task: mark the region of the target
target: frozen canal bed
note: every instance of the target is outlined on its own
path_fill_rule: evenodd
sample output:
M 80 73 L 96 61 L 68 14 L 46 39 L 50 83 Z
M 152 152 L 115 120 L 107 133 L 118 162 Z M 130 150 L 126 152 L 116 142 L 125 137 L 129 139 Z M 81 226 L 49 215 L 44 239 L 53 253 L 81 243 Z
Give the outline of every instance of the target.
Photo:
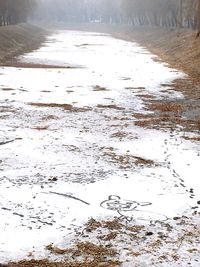
M 42 248 L 52 242 L 58 242 L 73 231 L 73 225 L 79 225 L 90 217 L 116 216 L 131 220 L 146 222 L 153 220 L 165 221 L 179 215 L 196 204 L 200 197 L 199 166 L 199 143 L 182 139 L 183 133 L 175 128 L 170 131 L 164 129 L 156 130 L 135 126 L 135 113 L 148 113 L 144 99 L 140 95 L 152 96 L 160 100 L 177 98 L 184 99 L 183 95 L 175 91 L 165 91 L 166 85 L 184 75 L 153 60 L 153 56 L 136 44 L 115 39 L 107 35 L 81 32 L 61 31 L 49 37 L 46 43 L 38 50 L 20 57 L 21 67 L 1 67 L 0 72 L 0 171 L 0 262 L 24 258 L 31 250 L 44 256 L 45 252 Z M 38 63 L 44 68 L 38 68 Z

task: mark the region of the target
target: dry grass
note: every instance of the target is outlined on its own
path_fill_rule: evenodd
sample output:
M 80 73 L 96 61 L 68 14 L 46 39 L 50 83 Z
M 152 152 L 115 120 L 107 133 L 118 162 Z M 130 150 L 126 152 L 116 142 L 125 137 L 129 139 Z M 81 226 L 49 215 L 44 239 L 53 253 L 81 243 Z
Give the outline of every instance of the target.
M 27 260 L 21 261 L 16 263 L 12 262 L 7 265 L 2 265 L 5 267 L 99 267 L 97 266 L 106 267 L 115 267 L 120 266 L 120 262 L 115 259 L 111 259 L 116 256 L 116 251 L 112 248 L 108 246 L 98 245 L 91 242 L 85 241 L 87 242 L 77 242 L 74 247 L 66 249 L 61 249 L 52 245 L 48 245 L 46 248 L 50 253 L 58 255 L 62 255 L 66 258 L 64 260 L 56 262 L 50 261 L 46 259 L 42 260 Z
M 5 265 L 1 266 L 0 264 L 0 267 L 99 267 L 97 266 L 106 267 L 115 267 L 120 266 L 120 262 L 116 260 L 109 260 L 105 262 L 98 262 L 94 260 L 85 260 L 82 262 L 76 262 L 70 261 L 64 262 L 66 261 L 60 262 L 51 262 L 47 260 L 31 260 L 29 261 L 22 261 L 15 263 L 9 263 L 9 265 Z
M 51 262 L 47 259 L 41 260 L 36 260 L 22 261 L 15 263 L 10 263 L 7 265 L 0 265 L 2 267 L 119 267 L 123 263 L 118 260 L 119 254 L 122 249 L 127 257 L 132 257 L 132 261 L 127 262 L 131 265 L 135 258 L 140 256 L 149 257 L 153 260 L 154 264 L 175 264 L 176 261 L 184 262 L 186 256 L 189 258 L 194 257 L 199 251 L 197 246 L 199 235 L 199 225 L 193 222 L 191 218 L 183 216 L 184 217 L 177 218 L 175 223 L 173 220 L 166 223 L 158 223 L 146 225 L 132 224 L 125 223 L 116 219 L 104 220 L 98 221 L 94 219 L 90 219 L 86 224 L 82 232 L 77 233 L 79 237 L 82 236 L 82 241 L 78 241 L 69 248 L 59 248 L 52 245 L 47 246 L 46 248 L 51 254 L 60 255 L 62 256 L 63 260 L 58 262 Z M 94 234 L 99 242 L 98 244 L 91 242 Z M 186 245 L 186 251 L 184 248 L 184 256 L 181 248 L 183 244 Z M 199 213 L 197 213 L 193 216 L 199 217 Z M 118 248 L 117 244 L 120 243 Z
M 124 138 L 128 136 L 129 134 L 129 133 L 121 131 L 119 131 L 117 132 L 112 134 L 111 137 L 112 139 L 113 137 L 116 138 L 114 137 L 119 138 Z
M 146 167 L 156 166 L 157 165 L 153 160 L 147 159 L 140 157 L 132 155 L 126 154 L 117 154 L 111 146 L 111 148 L 107 147 L 103 147 L 99 149 L 102 151 L 103 157 L 107 157 L 109 162 L 111 162 L 115 164 L 118 164 L 120 168 L 125 169 L 127 169 L 135 167 L 135 166 Z
M 48 33 L 49 32 L 45 30 L 35 26 L 28 24 L 20 24 L 16 25 L 12 25 L 5 27 L 0 27 L 0 63 L 1 63 L 7 59 L 13 58 L 13 57 L 23 53 L 32 51 L 33 50 L 38 48 L 41 44 L 41 43 L 45 41 L 45 38 Z
M 135 157 L 135 163 L 134 161 L 135 165 L 140 166 L 151 166 L 156 165 L 154 161 L 153 160 L 145 159 L 140 157 L 136 157 L 135 155 L 134 159 Z
M 134 225 L 132 226 L 128 226 L 127 229 L 132 232 L 139 232 L 145 228 L 143 225 Z
M 191 30 L 183 29 L 179 33 L 175 30 L 157 27 L 121 27 L 121 31 L 113 30 L 113 35 L 119 38 L 131 41 L 136 41 L 149 49 L 152 53 L 157 55 L 165 62 L 167 62 L 175 67 L 184 71 L 194 77 L 199 79 L 200 71 L 199 52 L 200 54 L 200 44 L 199 39 L 195 40 L 195 31 Z
M 85 231 L 90 232 L 94 231 L 99 228 L 106 228 L 110 230 L 120 230 L 123 226 L 121 222 L 118 222 L 120 221 L 116 219 L 116 220 L 97 221 L 95 219 L 91 218 L 87 223 L 86 226 Z
M 176 112 L 176 113 L 181 111 L 182 109 L 182 105 L 176 103 L 164 102 L 160 103 L 162 102 L 157 103 L 159 102 L 155 103 L 151 103 L 149 106 L 149 109 L 153 111 L 157 111 L 165 113 L 172 112 Z

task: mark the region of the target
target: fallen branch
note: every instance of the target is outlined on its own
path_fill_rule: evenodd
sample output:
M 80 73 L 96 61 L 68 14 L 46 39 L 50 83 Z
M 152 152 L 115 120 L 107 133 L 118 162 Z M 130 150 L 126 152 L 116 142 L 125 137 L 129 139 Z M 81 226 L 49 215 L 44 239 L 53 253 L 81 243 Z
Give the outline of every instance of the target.
M 49 193 L 58 195 L 70 198 L 77 200 L 87 205 L 89 205 L 91 204 L 87 202 L 78 198 L 67 194 L 61 193 L 50 191 Z
M 7 141 L 3 142 L 0 142 L 0 145 L 2 145 L 16 141 L 14 140 L 16 139 Z

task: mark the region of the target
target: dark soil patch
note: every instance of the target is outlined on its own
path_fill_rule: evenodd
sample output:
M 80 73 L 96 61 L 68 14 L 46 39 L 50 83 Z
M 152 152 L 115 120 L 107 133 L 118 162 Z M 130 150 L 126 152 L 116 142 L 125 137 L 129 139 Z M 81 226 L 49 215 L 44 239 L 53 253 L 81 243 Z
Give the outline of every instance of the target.
M 135 96 L 147 99 L 155 99 L 155 96 L 151 95 L 143 94 L 138 94 Z
M 54 115 L 47 115 L 49 116 L 45 116 L 41 118 L 43 121 L 53 120 L 57 120 L 60 118 Z
M 120 142 L 123 138 L 134 139 L 138 139 L 138 136 L 137 136 L 130 132 L 119 131 L 117 132 L 116 132 L 110 135 L 111 138 L 119 138 L 120 140 Z M 113 127 L 113 126 L 114 125 L 110 126 Z
M 93 87 L 93 91 L 109 91 L 107 88 L 99 86 L 100 85 L 97 85 Z
M 125 87 L 125 89 L 132 90 L 145 90 L 145 87 Z
M 86 112 L 92 110 L 92 108 L 88 107 L 79 108 L 75 107 L 72 107 L 74 106 L 70 104 L 66 104 L 50 103 L 37 103 L 31 102 L 33 103 L 29 103 L 27 104 L 35 107 L 44 108 L 60 108 L 68 111 L 75 112 Z
M 111 138 L 115 137 L 120 138 L 124 138 L 128 136 L 129 134 L 130 133 L 119 131 L 117 132 L 112 134 L 111 137 Z
M 110 109 L 121 110 L 125 110 L 125 108 L 119 107 L 118 106 L 113 104 L 109 105 L 98 104 L 97 107 L 99 108 Z
M 183 136 L 182 138 L 186 139 L 184 140 L 196 141 L 200 141 L 200 137 L 195 137 Z
M 8 88 L 1 88 L 2 91 L 14 91 L 16 89 Z
M 35 126 L 37 127 L 33 127 L 30 129 L 41 131 L 48 130 L 49 126 Z
M 70 112 L 73 108 L 73 106 L 69 104 L 65 104 L 51 103 L 30 103 L 28 104 L 35 107 L 48 108 L 61 108 L 65 110 L 70 110 Z
M 196 141 L 200 141 L 200 137 L 196 136 L 195 137 L 183 136 L 182 138 L 186 139 L 184 140 Z

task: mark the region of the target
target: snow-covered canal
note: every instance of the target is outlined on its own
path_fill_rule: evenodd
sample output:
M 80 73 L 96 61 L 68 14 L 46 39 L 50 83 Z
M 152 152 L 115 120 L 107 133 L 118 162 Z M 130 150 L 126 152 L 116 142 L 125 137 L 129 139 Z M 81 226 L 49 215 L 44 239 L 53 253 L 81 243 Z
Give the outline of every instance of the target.
M 30 251 L 44 256 L 46 252 L 43 248 L 52 242 L 60 242 L 73 232 L 73 225 L 79 225 L 90 217 L 115 216 L 142 221 L 159 220 L 163 221 L 183 213 L 195 205 L 200 200 L 199 159 L 199 143 L 182 139 L 184 133 L 176 126 L 171 131 L 166 129 L 150 129 L 136 126 L 137 114 L 148 114 L 145 101 L 152 98 L 163 100 L 185 97 L 180 93 L 167 88 L 174 79 L 184 76 L 183 74 L 157 61 L 153 60 L 154 56 L 136 44 L 119 40 L 104 34 L 68 31 L 59 31 L 49 37 L 44 45 L 38 50 L 20 57 L 16 67 L 0 67 L 0 262 L 24 258 Z

